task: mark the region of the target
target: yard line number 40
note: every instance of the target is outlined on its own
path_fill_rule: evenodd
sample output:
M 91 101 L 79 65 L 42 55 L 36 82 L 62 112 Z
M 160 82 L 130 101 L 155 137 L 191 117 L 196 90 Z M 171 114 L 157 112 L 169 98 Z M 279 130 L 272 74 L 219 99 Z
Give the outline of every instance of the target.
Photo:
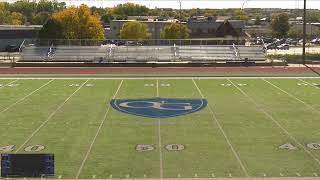
M 24 151 L 29 152 L 37 152 L 41 151 L 45 149 L 45 146 L 41 145 L 29 145 L 31 146 L 26 146 L 24 149 Z M 16 146 L 14 145 L 6 145 L 8 146 L 4 146 L 0 147 L 0 153 L 7 152 L 11 152 L 15 150 L 16 148 Z

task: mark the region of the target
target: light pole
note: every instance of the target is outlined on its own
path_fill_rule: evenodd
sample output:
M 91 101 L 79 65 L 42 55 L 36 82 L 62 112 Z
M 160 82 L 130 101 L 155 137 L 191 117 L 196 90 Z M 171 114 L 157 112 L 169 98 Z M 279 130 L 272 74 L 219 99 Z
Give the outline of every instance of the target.
M 179 24 L 180 38 L 180 46 L 181 44 L 182 34 L 181 29 L 182 31 L 182 26 L 181 28 L 182 24 L 182 20 L 181 17 L 182 19 L 181 12 L 182 14 L 181 10 L 182 11 L 181 5 L 182 7 L 181 2 L 181 0 L 179 0 L 179 9 L 180 7 L 179 12 L 179 22 L 180 26 Z

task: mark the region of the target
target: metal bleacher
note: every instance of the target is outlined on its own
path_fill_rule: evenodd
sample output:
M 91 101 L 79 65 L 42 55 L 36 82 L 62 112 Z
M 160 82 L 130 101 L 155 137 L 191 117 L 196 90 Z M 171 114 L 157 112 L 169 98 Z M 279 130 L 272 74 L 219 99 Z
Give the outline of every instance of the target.
M 257 46 L 237 46 L 233 45 L 215 46 L 211 45 L 195 46 L 149 46 L 121 46 L 110 45 L 106 46 L 32 46 L 24 47 L 21 53 L 20 61 L 33 62 L 43 61 L 62 62 L 92 62 L 115 63 L 119 62 L 124 63 L 135 63 L 158 62 L 187 62 L 202 63 L 219 62 L 258 61 L 262 61 L 266 60 L 265 54 L 262 48 Z

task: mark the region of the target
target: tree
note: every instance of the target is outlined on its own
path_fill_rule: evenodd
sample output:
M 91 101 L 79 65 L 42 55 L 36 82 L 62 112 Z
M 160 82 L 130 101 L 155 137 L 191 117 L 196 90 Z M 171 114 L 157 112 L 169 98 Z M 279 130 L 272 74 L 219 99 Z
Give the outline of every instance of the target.
M 31 24 L 45 24 L 48 19 L 49 19 L 50 15 L 48 12 L 39 12 L 41 13 L 34 14 L 32 15 Z
M 128 22 L 123 25 L 121 30 L 120 31 L 120 38 L 123 39 L 132 39 L 137 40 L 148 39 L 149 37 L 148 29 L 146 24 L 134 21 L 130 22 Z
M 290 28 L 289 23 L 288 24 L 289 17 L 287 13 L 277 13 L 272 15 L 270 27 L 271 27 L 272 34 L 277 37 L 282 37 L 286 36 Z
M 164 39 L 185 39 L 189 37 L 189 28 L 188 30 L 187 26 L 177 23 L 172 23 L 172 24 L 165 26 L 165 27 L 161 32 L 161 38 Z
M 129 16 L 143 16 L 148 15 L 148 13 L 149 9 L 145 6 L 140 5 L 138 4 L 130 3 L 127 3 L 123 4 L 119 4 L 111 9 L 113 15 L 119 15 L 124 16 L 122 15 Z
M 12 12 L 9 18 L 10 22 L 9 20 L 9 24 L 14 25 L 21 25 L 25 24 L 25 17 L 20 13 L 16 12 Z
M 8 20 L 8 18 L 10 15 L 10 11 L 8 9 L 8 3 L 2 2 L 0 2 L 0 24 L 7 24 Z
M 254 23 L 256 25 L 261 25 L 261 18 L 258 16 L 257 16 Z
M 301 29 L 296 29 L 298 28 L 291 27 L 289 31 L 288 32 L 288 36 L 292 38 L 301 38 L 303 35 L 303 33 Z
M 57 12 L 52 15 L 52 18 L 53 22 L 57 23 L 62 28 L 63 36 L 64 38 L 69 39 L 103 39 L 104 37 L 104 31 L 101 24 L 100 23 L 99 17 L 95 15 L 92 15 L 90 9 L 85 5 L 81 5 L 78 7 L 72 6 L 61 11 Z
M 40 40 L 41 39 L 61 39 L 65 38 L 63 34 L 63 28 L 60 23 L 53 19 L 49 19 L 43 27 L 39 33 Z

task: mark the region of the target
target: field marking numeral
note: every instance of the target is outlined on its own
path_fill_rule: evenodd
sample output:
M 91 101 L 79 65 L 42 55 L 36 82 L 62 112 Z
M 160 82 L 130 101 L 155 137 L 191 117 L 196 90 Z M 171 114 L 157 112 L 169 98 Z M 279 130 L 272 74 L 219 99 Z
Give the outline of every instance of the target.
M 93 87 L 95 85 L 93 84 L 87 84 L 84 86 L 89 87 Z
M 232 84 L 228 83 L 224 84 L 221 84 L 221 86 L 228 87 L 232 86 Z M 239 84 L 236 85 L 240 86 L 247 86 L 247 84 L 239 83 Z
M 297 83 L 298 86 L 308 86 L 310 84 L 306 83 Z
M 0 152 L 9 152 L 14 150 L 15 149 L 15 145 L 10 145 L 6 146 L 0 147 Z
M 160 84 L 160 86 L 164 87 L 168 87 L 172 85 L 168 84 Z
M 45 149 L 45 146 L 41 145 L 33 145 L 26 147 L 24 150 L 28 152 L 38 152 Z
M 169 144 L 164 147 L 169 151 L 180 151 L 185 149 L 185 146 L 181 144 Z
M 295 150 L 298 148 L 289 143 L 287 143 L 282 145 L 281 146 L 280 144 L 279 149 L 291 150 Z
M 311 143 L 307 144 L 307 147 L 311 149 L 318 150 L 320 149 L 320 144 L 316 143 Z
M 238 84 L 238 86 L 247 86 L 247 84 Z
M 18 84 L 10 84 L 6 86 L 10 87 L 15 87 L 20 85 Z
M 221 86 L 228 87 L 232 85 L 233 84 L 221 84 Z
M 70 84 L 65 86 L 74 87 L 79 87 L 81 85 L 77 84 Z
M 151 151 L 155 149 L 155 146 L 154 145 L 146 144 L 138 144 L 136 147 L 136 151 L 141 152 Z
M 144 84 L 145 87 L 153 87 L 155 85 L 153 84 Z

